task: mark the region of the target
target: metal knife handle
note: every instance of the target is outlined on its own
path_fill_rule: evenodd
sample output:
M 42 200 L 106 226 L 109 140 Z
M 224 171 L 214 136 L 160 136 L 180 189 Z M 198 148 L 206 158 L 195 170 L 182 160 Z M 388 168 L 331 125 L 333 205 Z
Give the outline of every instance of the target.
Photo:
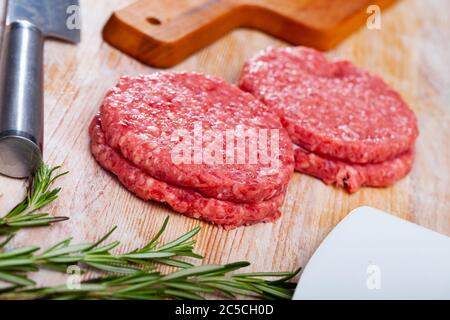
M 43 137 L 43 49 L 44 37 L 41 31 L 31 23 L 24 21 L 16 21 L 6 27 L 4 35 L 0 58 L 0 173 L 9 176 L 19 178 L 27 177 L 35 171 L 42 159 Z

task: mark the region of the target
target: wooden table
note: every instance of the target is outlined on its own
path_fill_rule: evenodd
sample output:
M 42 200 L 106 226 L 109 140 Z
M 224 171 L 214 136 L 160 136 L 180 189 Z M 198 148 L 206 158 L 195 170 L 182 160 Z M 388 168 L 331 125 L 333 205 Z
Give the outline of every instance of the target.
M 446 13 L 450 12 L 450 2 L 446 0 L 405 0 L 384 13 L 381 30 L 362 29 L 328 54 L 345 58 L 380 75 L 401 93 L 418 115 L 421 133 L 417 146 L 417 157 L 412 174 L 392 187 L 384 189 L 364 189 L 353 195 L 325 185 L 318 180 L 296 173 L 290 184 L 281 219 L 273 224 L 261 224 L 229 231 L 176 214 L 163 205 L 139 200 L 120 185 L 114 177 L 103 170 L 94 160 L 89 151 L 88 123 L 97 110 L 105 92 L 123 74 L 151 73 L 156 71 L 133 60 L 105 44 L 101 38 L 101 29 L 113 9 L 126 5 L 130 1 L 124 0 L 94 1 L 82 0 L 83 42 L 77 46 L 55 42 L 46 42 L 45 69 L 45 122 L 46 128 L 45 161 L 50 164 L 60 164 L 71 173 L 57 182 L 63 188 L 59 200 L 49 208 L 51 214 L 69 216 L 71 220 L 50 227 L 19 232 L 11 247 L 25 244 L 48 245 L 66 237 L 73 236 L 76 241 L 93 240 L 116 224 L 119 228 L 112 237 L 125 243 L 120 250 L 131 249 L 149 239 L 159 227 L 166 216 L 171 218 L 170 227 L 164 238 L 169 240 L 198 225 L 202 227 L 198 240 L 197 251 L 206 256 L 205 262 L 224 263 L 239 260 L 247 260 L 253 263 L 249 270 L 269 271 L 290 270 L 305 264 L 330 230 L 354 208 L 365 204 L 376 207 L 444 234 L 450 235 L 450 75 L 450 21 Z M 236 81 L 245 60 L 270 45 L 286 45 L 263 34 L 249 30 L 238 30 L 195 55 L 174 69 L 202 72 L 220 76 L 231 82 Z M 0 177 L 0 213 L 6 212 L 23 197 L 25 182 Z M 53 273 L 44 273 L 34 277 L 41 283 L 60 283 L 64 278 Z

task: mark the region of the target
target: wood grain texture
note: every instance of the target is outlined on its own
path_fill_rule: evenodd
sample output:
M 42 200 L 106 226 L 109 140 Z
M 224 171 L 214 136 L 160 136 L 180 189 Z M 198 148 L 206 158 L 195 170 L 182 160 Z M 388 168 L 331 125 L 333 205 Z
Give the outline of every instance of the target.
M 296 45 L 304 45 L 323 50 L 332 48 L 365 23 L 367 18 L 366 12 L 369 5 L 377 5 L 381 8 L 386 8 L 397 0 L 231 0 L 138 0 L 125 8 L 115 11 L 103 29 L 103 37 L 108 43 L 144 63 L 156 67 L 173 67 L 195 52 L 235 29 L 245 27 L 256 29 Z
M 93 240 L 116 224 L 119 228 L 112 238 L 123 240 L 124 245 L 118 250 L 130 249 L 145 242 L 159 227 L 168 214 L 171 219 L 170 227 L 164 238 L 171 239 L 197 225 L 203 226 L 198 238 L 197 250 L 206 256 L 206 262 L 222 263 L 239 260 L 247 260 L 253 263 L 249 270 L 271 271 L 288 270 L 304 265 L 330 230 L 354 208 L 365 204 L 376 207 L 444 234 L 450 235 L 450 74 L 447 69 L 450 64 L 450 18 L 450 2 L 443 0 L 403 0 L 383 15 L 382 30 L 362 29 L 328 54 L 332 57 L 344 57 L 380 75 L 402 94 L 417 114 L 421 132 L 417 145 L 417 157 L 412 174 L 392 187 L 385 189 L 364 189 L 353 195 L 325 185 L 318 180 L 296 173 L 290 184 L 281 219 L 273 224 L 261 224 L 229 231 L 176 214 L 162 204 L 141 201 L 123 188 L 115 178 L 100 168 L 89 152 L 88 124 L 97 110 L 106 90 L 123 74 L 144 74 L 156 71 L 119 52 L 102 41 L 101 29 L 113 10 L 129 4 L 127 0 L 94 1 L 82 0 L 83 42 L 77 46 L 55 42 L 46 42 L 45 71 L 45 158 L 48 163 L 61 165 L 72 173 L 58 182 L 63 187 L 60 198 L 50 209 L 51 214 L 69 216 L 71 220 L 51 227 L 19 232 L 11 247 L 27 244 L 47 245 L 72 235 L 76 241 Z M 231 82 L 235 82 L 246 59 L 270 45 L 281 46 L 286 44 L 256 31 L 238 30 L 209 46 L 174 69 L 207 73 L 220 76 Z M 6 212 L 24 196 L 24 182 L 0 177 L 0 213 Z M 41 284 L 64 282 L 64 276 L 44 272 L 35 277 Z

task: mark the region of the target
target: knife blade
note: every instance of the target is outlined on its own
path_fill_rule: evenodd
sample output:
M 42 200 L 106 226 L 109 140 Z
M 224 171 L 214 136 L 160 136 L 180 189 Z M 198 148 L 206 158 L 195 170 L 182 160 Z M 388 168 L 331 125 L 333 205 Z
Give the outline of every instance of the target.
M 9 0 L 7 9 L 6 22 L 7 25 L 15 21 L 24 20 L 29 22 L 35 25 L 43 32 L 46 37 L 52 37 L 74 43 L 78 43 L 80 40 L 80 29 L 74 26 L 72 27 L 68 26 L 69 15 L 75 11 L 78 6 L 79 9 L 79 0 Z
M 77 44 L 80 40 L 79 4 L 78 0 L 8 0 L 6 6 L 5 26 L 2 36 L 2 45 L 0 53 L 0 174 L 16 178 L 22 178 L 27 177 L 33 173 L 42 161 L 43 139 L 44 128 L 43 121 L 43 50 L 45 38 L 55 38 Z

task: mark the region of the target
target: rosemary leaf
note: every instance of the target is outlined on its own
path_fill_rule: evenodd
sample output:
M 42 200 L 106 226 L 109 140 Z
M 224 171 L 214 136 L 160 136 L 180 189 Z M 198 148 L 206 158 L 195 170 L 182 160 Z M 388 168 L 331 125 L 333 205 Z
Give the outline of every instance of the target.
M 201 255 L 194 252 L 195 237 L 201 229 L 198 227 L 165 244 L 161 244 L 161 238 L 168 226 L 169 218 L 167 217 L 159 230 L 151 240 L 141 248 L 120 254 L 110 252 L 120 245 L 120 241 L 107 242 L 117 227 L 113 228 L 93 243 L 73 244 L 70 237 L 44 250 L 34 246 L 23 247 L 0 252 L 0 281 L 11 285 L 0 289 L 0 299 L 18 300 L 27 299 L 46 299 L 67 300 L 90 299 L 186 299 L 197 300 L 204 299 L 203 294 L 223 296 L 234 299 L 236 295 L 266 299 L 291 299 L 296 285 L 289 281 L 299 273 L 300 269 L 293 272 L 264 272 L 235 274 L 234 272 L 250 265 L 247 261 L 236 262 L 224 265 L 207 265 L 195 266 L 179 258 L 186 257 L 204 259 Z M 0 235 L 7 235 L 0 243 L 0 249 L 4 250 L 13 237 L 14 232 L 23 228 L 43 226 L 66 220 L 66 217 L 51 217 L 48 213 L 38 212 L 47 205 L 57 199 L 60 188 L 51 189 L 52 183 L 67 173 L 55 174 L 59 167 L 50 167 L 42 164 L 30 182 L 26 198 L 0 220 Z M 35 282 L 27 277 L 30 272 L 37 272 L 44 268 L 63 273 L 72 265 L 79 266 L 81 275 L 92 270 L 97 272 L 98 278 L 83 282 L 73 288 L 64 285 L 52 287 L 35 287 Z M 162 264 L 179 269 L 166 275 L 157 271 L 157 267 Z
M 56 200 L 61 188 L 50 189 L 55 180 L 68 173 L 66 172 L 56 175 L 54 174 L 60 167 L 51 167 L 44 164 L 41 164 L 33 177 L 31 178 L 25 199 L 4 216 L 0 218 L 0 235 L 10 235 L 21 229 L 26 228 L 45 226 L 55 223 L 67 220 L 67 217 L 52 217 L 47 213 L 39 213 L 38 210 Z M 1 249 L 4 246 L 3 242 L 0 246 Z

